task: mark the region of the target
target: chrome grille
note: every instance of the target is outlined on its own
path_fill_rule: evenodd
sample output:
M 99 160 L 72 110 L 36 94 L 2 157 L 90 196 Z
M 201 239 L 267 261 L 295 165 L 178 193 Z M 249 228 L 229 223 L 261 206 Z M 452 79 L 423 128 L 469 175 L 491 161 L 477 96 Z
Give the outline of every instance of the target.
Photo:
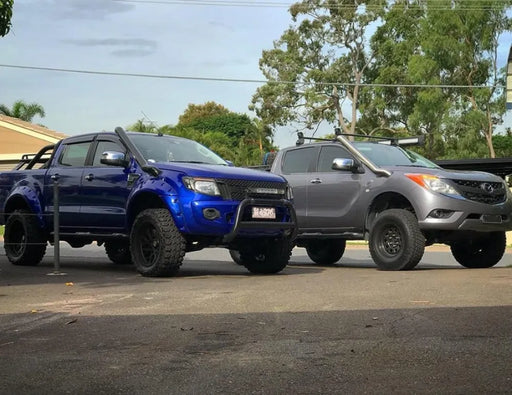
M 469 200 L 487 204 L 496 204 L 504 202 L 506 198 L 506 191 L 502 182 L 472 181 L 474 180 L 457 180 L 452 180 L 455 184 L 456 188 L 463 197 Z
M 218 185 L 222 196 L 226 199 L 240 201 L 248 197 L 267 199 L 276 199 L 276 200 L 285 198 L 287 183 L 285 182 L 262 181 L 233 179 L 215 179 Z M 279 190 L 284 193 L 263 193 L 257 189 L 264 189 Z

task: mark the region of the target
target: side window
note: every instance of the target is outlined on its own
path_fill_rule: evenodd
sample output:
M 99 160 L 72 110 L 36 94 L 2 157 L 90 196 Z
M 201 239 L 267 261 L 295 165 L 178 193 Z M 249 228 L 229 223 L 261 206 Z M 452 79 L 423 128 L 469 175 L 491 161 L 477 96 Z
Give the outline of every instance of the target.
M 83 143 L 78 143 L 66 145 L 63 152 L 58 163 L 64 166 L 80 167 L 84 167 L 88 152 L 91 142 L 85 142 Z
M 282 172 L 285 174 L 304 173 L 308 172 L 311 163 L 314 158 L 316 151 L 315 147 L 311 147 L 309 148 L 304 148 L 288 151 L 285 155 L 282 166 Z
M 336 158 L 351 159 L 354 157 L 350 153 L 341 147 L 331 146 L 324 146 L 321 150 L 319 157 L 317 168 L 317 172 L 329 172 L 333 171 L 332 166 L 333 160 Z
M 126 150 L 116 143 L 111 141 L 99 141 L 97 145 L 93 160 L 93 162 L 92 166 L 98 167 L 101 166 L 107 166 L 100 162 L 101 156 L 104 152 L 109 151 L 126 152 Z

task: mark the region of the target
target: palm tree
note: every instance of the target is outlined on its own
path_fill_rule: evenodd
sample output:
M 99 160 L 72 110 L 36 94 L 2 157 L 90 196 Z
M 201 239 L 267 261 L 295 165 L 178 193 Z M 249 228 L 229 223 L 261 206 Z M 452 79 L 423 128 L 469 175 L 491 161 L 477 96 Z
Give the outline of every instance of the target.
M 151 133 L 153 133 L 157 131 L 157 127 L 152 123 L 148 123 L 143 119 L 139 119 L 133 124 L 127 127 L 127 130 L 138 132 Z
M 28 104 L 21 100 L 17 100 L 13 105 L 11 109 L 4 105 L 0 105 L 0 113 L 10 117 L 17 118 L 24 121 L 31 122 L 33 118 L 37 115 L 41 117 L 45 117 L 45 113 L 44 109 L 40 104 L 34 103 Z

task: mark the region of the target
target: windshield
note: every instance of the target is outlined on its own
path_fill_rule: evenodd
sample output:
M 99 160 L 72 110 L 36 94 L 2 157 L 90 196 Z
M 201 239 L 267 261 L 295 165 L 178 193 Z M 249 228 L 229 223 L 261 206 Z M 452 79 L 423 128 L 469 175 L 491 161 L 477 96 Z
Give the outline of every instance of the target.
M 227 165 L 227 162 L 206 147 L 194 141 L 178 137 L 165 135 L 161 136 L 153 134 L 129 134 L 129 138 L 136 146 L 147 161 L 151 163 L 160 162 L 176 162 L 199 163 L 218 165 Z
M 387 166 L 409 166 L 416 167 L 439 168 L 439 166 L 415 152 L 407 150 L 402 147 L 368 142 L 353 142 L 354 147 L 376 165 L 380 167 Z

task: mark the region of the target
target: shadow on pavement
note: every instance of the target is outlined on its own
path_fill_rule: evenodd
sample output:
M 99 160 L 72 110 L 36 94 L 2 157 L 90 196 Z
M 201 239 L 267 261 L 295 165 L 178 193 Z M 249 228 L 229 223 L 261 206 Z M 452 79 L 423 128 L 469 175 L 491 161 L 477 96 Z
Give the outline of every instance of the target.
M 125 285 L 152 282 L 169 282 L 176 279 L 185 278 L 198 278 L 210 276 L 228 276 L 251 277 L 264 276 L 251 273 L 244 267 L 231 262 L 211 260 L 211 261 L 204 260 L 186 259 L 176 275 L 171 277 L 143 277 L 138 273 L 133 265 L 122 265 L 114 264 L 106 258 L 96 257 L 80 257 L 78 253 L 75 257 L 67 256 L 60 257 L 60 272 L 65 275 L 54 275 L 53 257 L 45 257 L 38 266 L 20 266 L 12 265 L 4 255 L 0 254 L 0 285 L 45 284 L 54 284 L 69 281 L 79 281 L 85 283 L 89 282 L 99 287 L 110 286 L 117 283 Z M 325 269 L 321 267 L 296 267 L 288 266 L 282 272 L 269 276 L 286 276 L 318 272 Z
M 490 307 L 374 310 L 287 313 L 262 313 L 242 314 L 77 316 L 49 314 L 29 323 L 22 315 L 0 315 L 0 369 L 2 381 L 1 393 L 50 393 L 54 394 L 75 393 L 227 394 L 264 393 L 323 394 L 327 393 L 368 394 L 398 393 L 461 394 L 510 393 L 512 378 L 510 359 L 512 352 L 512 306 Z

